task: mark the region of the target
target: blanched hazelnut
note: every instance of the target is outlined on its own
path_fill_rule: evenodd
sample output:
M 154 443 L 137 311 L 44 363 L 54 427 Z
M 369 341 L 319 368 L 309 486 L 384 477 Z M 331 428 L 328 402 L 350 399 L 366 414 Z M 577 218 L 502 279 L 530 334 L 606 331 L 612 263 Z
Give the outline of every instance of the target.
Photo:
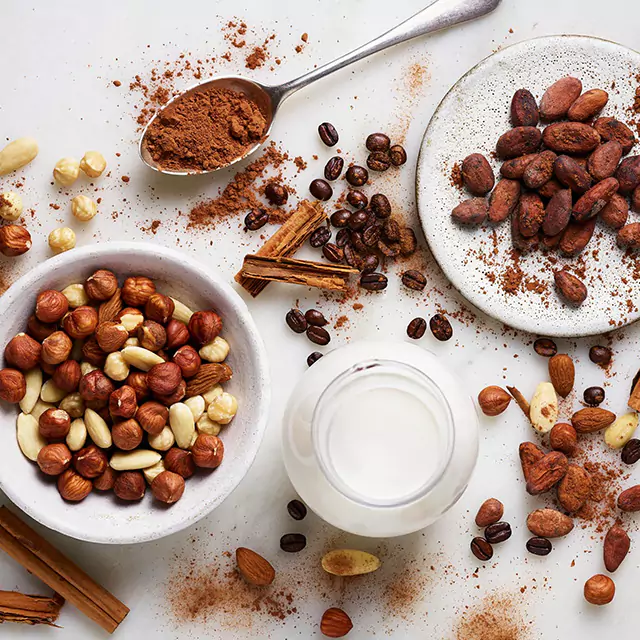
M 196 466 L 204 468 L 216 468 L 221 464 L 224 453 L 224 446 L 222 442 L 217 436 L 200 434 L 191 448 L 191 452 Z
M 211 342 L 220 332 L 222 328 L 222 321 L 219 315 L 212 311 L 198 311 L 191 316 L 188 327 L 191 337 L 201 345 Z
M 207 416 L 213 421 L 223 425 L 228 424 L 236 414 L 238 405 L 235 396 L 227 392 L 223 392 L 210 403 L 207 409 Z
M 117 351 L 108 354 L 107 358 L 104 365 L 104 373 L 113 380 L 118 381 L 124 380 L 128 377 L 130 369 L 121 352 Z
M 63 328 L 69 336 L 75 339 L 83 339 L 93 334 L 98 324 L 98 314 L 95 308 L 88 306 L 79 306 L 63 317 Z
M 79 363 L 74 360 L 68 360 L 61 363 L 56 369 L 53 375 L 54 384 L 59 388 L 69 393 L 76 391 L 82 376 Z
M 100 370 L 96 370 L 84 376 L 80 379 L 79 390 L 80 394 L 88 407 L 93 409 L 106 407 L 110 396 L 114 390 L 114 386 L 110 379 Z
M 218 335 L 213 341 L 202 346 L 198 353 L 203 360 L 214 363 L 220 363 L 224 361 L 228 355 L 230 350 L 229 343 Z
M 102 367 L 105 363 L 107 355 L 100 347 L 97 342 L 95 336 L 92 336 L 86 340 L 82 347 L 82 352 L 84 360 L 91 365 L 95 367 Z
M 76 419 L 80 418 L 84 415 L 85 407 L 84 401 L 78 391 L 67 395 L 60 401 L 59 408 L 64 410 L 69 414 L 72 419 Z M 73 447 L 69 447 L 74 451 Z M 72 431 L 73 429 L 73 422 L 72 424 Z
M 21 216 L 23 209 L 23 205 L 21 197 L 16 193 L 12 191 L 8 191 L 0 194 L 0 217 L 11 222 L 15 221 Z
M 69 358 L 73 345 L 72 341 L 66 333 L 62 331 L 56 331 L 44 340 L 42 344 L 41 357 L 42 361 L 47 364 L 52 365 L 60 364 Z
M 175 308 L 173 300 L 169 297 L 159 293 L 153 293 L 148 299 L 145 304 L 145 314 L 148 319 L 160 323 L 164 325 L 170 320 Z
M 146 398 L 150 395 L 149 389 L 147 383 L 147 373 L 143 372 L 131 372 L 126 379 L 126 384 L 132 387 L 136 393 L 138 403 L 142 402 Z
M 201 358 L 194 348 L 189 345 L 184 345 L 176 351 L 173 357 L 173 362 L 180 367 L 183 378 L 191 378 L 197 374 L 201 365 Z
M 108 270 L 101 269 L 92 274 L 86 281 L 84 287 L 89 298 L 96 301 L 105 301 L 110 299 L 115 293 L 118 287 L 117 279 L 114 273 Z
M 30 233 L 25 227 L 19 225 L 11 224 L 0 227 L 0 253 L 8 257 L 15 257 L 26 253 L 32 247 L 32 241 Z
M 168 395 L 158 394 L 154 394 L 155 399 L 166 406 L 170 407 L 174 404 L 179 402 L 185 397 L 186 393 L 186 382 L 182 379 L 174 392 Z
M 130 277 L 126 279 L 122 288 L 122 297 L 125 303 L 133 307 L 145 305 L 150 296 L 155 293 L 156 289 L 154 283 L 149 278 L 142 276 Z
M 38 455 L 37 463 L 42 472 L 48 475 L 56 476 L 59 475 L 69 467 L 72 458 L 71 453 L 66 445 L 61 443 L 47 445 L 41 449 Z
M 149 435 L 148 440 L 150 446 L 157 451 L 166 451 L 175 445 L 175 437 L 171 428 L 167 426 L 163 428 L 159 434 L 153 435 Z
M 77 452 L 73 457 L 73 463 L 74 467 L 79 474 L 86 478 L 96 478 L 102 475 L 108 466 L 108 461 L 104 452 L 94 445 L 90 445 Z
M 62 227 L 53 230 L 48 237 L 48 242 L 49 246 L 53 251 L 58 253 L 68 251 L 76 246 L 76 233 L 70 228 L 66 227 Z
M 221 425 L 218 423 L 211 420 L 205 412 L 198 420 L 196 424 L 197 429 L 198 433 L 204 433 L 204 434 L 217 436 L 221 430 Z
M 112 392 L 109 398 L 109 411 L 113 417 L 132 418 L 135 414 L 138 408 L 137 403 L 137 398 L 134 389 L 127 385 L 124 385 Z
M 57 162 L 53 171 L 53 178 L 59 185 L 67 187 L 72 185 L 77 179 L 79 175 L 79 170 L 80 166 L 78 161 L 74 158 L 70 157 L 64 157 Z
M 107 467 L 104 472 L 99 476 L 93 480 L 93 486 L 96 490 L 103 491 L 108 491 L 112 489 L 118 476 L 118 472 L 117 472 L 107 465 Z
M 174 349 L 185 345 L 188 341 L 190 336 L 186 324 L 172 318 L 167 325 L 166 330 L 167 339 L 166 344 L 166 349 Z
M 74 309 L 78 307 L 88 305 L 89 299 L 84 288 L 84 284 L 77 283 L 69 285 L 62 290 L 63 295 L 67 298 L 70 308 Z
M 149 401 L 141 405 L 138 410 L 136 418 L 143 429 L 151 435 L 158 435 L 167 424 L 169 413 L 168 409 L 160 403 L 155 401 Z
M 98 177 L 105 171 L 107 164 L 105 158 L 100 152 L 94 151 L 87 151 L 81 160 L 79 166 L 82 171 L 89 177 L 94 178 Z
M 166 454 L 164 460 L 164 464 L 166 469 L 179 475 L 186 479 L 192 476 L 195 471 L 195 464 L 191 452 L 173 446 Z
M 103 322 L 97 325 L 95 333 L 95 337 L 99 347 L 106 353 L 110 353 L 119 350 L 124 344 L 130 335 L 124 326 L 115 322 Z
M 29 317 L 27 324 L 27 333 L 38 342 L 42 342 L 47 337 L 57 330 L 57 325 L 54 323 L 44 323 L 39 320 L 33 315 Z
M 150 467 L 143 469 L 143 474 L 148 484 L 149 484 L 161 473 L 166 470 L 162 460 L 161 460 Z
M 24 398 L 26 391 L 26 381 L 24 375 L 19 370 L 10 368 L 0 369 L 0 399 L 12 403 L 18 403 Z
M 180 368 L 177 364 L 169 362 L 165 362 L 154 366 L 148 371 L 147 382 L 150 390 L 155 394 L 166 396 L 172 394 L 178 387 L 182 379 L 182 373 Z
M 69 431 L 70 427 L 70 415 L 65 411 L 58 408 L 49 408 L 39 417 L 39 431 L 42 437 L 48 440 L 56 440 L 65 438 Z
M 132 501 L 140 500 L 144 495 L 146 486 L 142 473 L 138 471 L 124 471 L 119 475 L 114 484 L 113 490 L 117 497 L 123 500 Z
M 56 323 L 66 314 L 69 308 L 68 300 L 62 292 L 51 289 L 43 291 L 37 296 L 35 310 L 35 315 L 41 322 L 48 323 Z
M 167 334 L 164 327 L 156 321 L 151 320 L 147 320 L 137 329 L 137 335 L 140 346 L 151 351 L 156 352 L 163 348 L 165 346 L 167 339 Z
M 95 201 L 84 195 L 77 195 L 72 199 L 71 204 L 72 214 L 79 220 L 83 222 L 91 220 L 97 213 L 97 205 Z
M 9 341 L 5 348 L 4 354 L 7 364 L 22 370 L 28 370 L 33 368 L 38 365 L 41 353 L 41 345 L 25 333 L 19 333 Z
M 135 449 L 139 446 L 142 441 L 143 435 L 143 430 L 135 419 L 131 418 L 121 422 L 117 423 L 113 426 L 111 431 L 114 445 L 119 449 L 127 451 Z
M 72 469 L 67 469 L 58 477 L 57 486 L 59 492 L 63 499 L 68 501 L 77 502 L 86 498 L 92 490 L 93 486 L 91 481 L 81 476 Z
M 145 319 L 142 313 L 137 309 L 128 307 L 121 310 L 115 319 L 126 328 L 130 336 L 136 335 L 138 329 L 143 323 Z
M 185 488 L 185 482 L 183 477 L 179 474 L 168 471 L 164 471 L 158 475 L 151 483 L 151 489 L 153 494 L 156 499 L 167 504 L 172 504 L 178 501 L 183 495 Z

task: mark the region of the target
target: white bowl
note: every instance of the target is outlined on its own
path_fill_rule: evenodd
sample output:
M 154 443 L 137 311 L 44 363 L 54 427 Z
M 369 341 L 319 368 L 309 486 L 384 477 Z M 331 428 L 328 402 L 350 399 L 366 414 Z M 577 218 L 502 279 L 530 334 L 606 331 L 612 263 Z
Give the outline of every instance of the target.
M 169 507 L 154 501 L 150 492 L 138 503 L 122 503 L 111 493 L 93 492 L 81 503 L 67 503 L 59 496 L 53 479 L 43 476 L 36 464 L 23 457 L 16 441 L 17 406 L 0 403 L 0 449 L 3 453 L 0 468 L 0 488 L 18 507 L 43 525 L 72 537 L 96 543 L 117 544 L 142 542 L 160 538 L 188 527 L 208 514 L 228 496 L 247 473 L 256 455 L 266 427 L 270 398 L 270 387 L 266 353 L 256 327 L 245 304 L 234 290 L 212 271 L 183 253 L 143 243 L 113 242 L 76 249 L 48 260 L 17 281 L 0 299 L 1 318 L 0 337 L 1 349 L 17 333 L 24 330 L 27 318 L 32 314 L 37 293 L 48 288 L 61 289 L 69 284 L 83 281 L 98 268 L 109 268 L 121 279 L 127 275 L 146 275 L 155 281 L 160 291 L 181 300 L 193 309 L 215 308 L 223 319 L 223 335 L 232 346 L 228 361 L 234 372 L 233 379 L 224 386 L 239 399 L 239 409 L 234 421 L 220 434 L 226 448 L 222 465 L 210 473 L 198 473 L 187 481 L 185 493 L 180 501 Z

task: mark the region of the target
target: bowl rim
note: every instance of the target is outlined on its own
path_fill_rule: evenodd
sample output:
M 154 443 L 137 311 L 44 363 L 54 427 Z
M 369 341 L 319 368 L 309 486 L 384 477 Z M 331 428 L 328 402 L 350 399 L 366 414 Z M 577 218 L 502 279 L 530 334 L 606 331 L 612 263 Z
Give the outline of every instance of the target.
M 234 289 L 218 275 L 187 253 L 160 245 L 137 241 L 111 241 L 89 245 L 59 254 L 44 261 L 20 277 L 0 298 L 0 304 L 8 305 L 36 282 L 62 265 L 66 265 L 81 259 L 135 252 L 154 258 L 162 257 L 177 266 L 181 266 L 213 282 L 246 328 L 253 341 L 256 365 L 255 376 L 261 391 L 258 401 L 258 418 L 253 423 L 253 431 L 257 436 L 246 450 L 243 458 L 239 463 L 244 467 L 229 483 L 229 487 L 224 495 L 218 495 L 201 502 L 201 507 L 192 511 L 188 516 L 159 529 L 152 529 L 146 534 L 127 534 L 128 527 L 121 527 L 116 534 L 111 530 L 103 536 L 99 531 L 89 534 L 75 530 L 65 525 L 64 519 L 52 519 L 42 510 L 34 509 L 0 477 L 0 489 L 12 503 L 33 519 L 48 528 L 78 540 L 104 544 L 126 544 L 146 542 L 160 539 L 183 530 L 205 517 L 231 495 L 252 467 L 265 435 L 271 402 L 271 387 L 267 353 L 261 336 L 246 303 Z

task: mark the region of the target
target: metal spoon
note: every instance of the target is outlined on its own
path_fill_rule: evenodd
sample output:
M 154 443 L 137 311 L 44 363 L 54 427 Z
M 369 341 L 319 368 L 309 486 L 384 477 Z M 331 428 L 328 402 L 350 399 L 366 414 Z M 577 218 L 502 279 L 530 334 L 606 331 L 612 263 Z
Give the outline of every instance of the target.
M 491 12 L 497 8 L 502 0 L 437 0 L 410 18 L 372 41 L 333 61 L 287 83 L 273 86 L 264 85 L 250 79 L 239 76 L 226 76 L 213 78 L 197 85 L 170 100 L 164 108 L 195 91 L 205 91 L 213 87 L 230 89 L 244 94 L 262 109 L 268 124 L 264 137 L 242 155 L 223 166 L 230 166 L 257 150 L 269 136 L 277 111 L 285 99 L 300 89 L 354 62 L 361 60 L 374 53 L 424 34 L 433 32 L 475 19 Z M 212 173 L 217 170 L 180 172 L 160 168 L 152 158 L 146 146 L 146 137 L 149 127 L 159 115 L 159 110 L 147 124 L 142 134 L 139 145 L 139 152 L 142 159 L 149 167 L 161 173 L 173 175 L 188 175 Z

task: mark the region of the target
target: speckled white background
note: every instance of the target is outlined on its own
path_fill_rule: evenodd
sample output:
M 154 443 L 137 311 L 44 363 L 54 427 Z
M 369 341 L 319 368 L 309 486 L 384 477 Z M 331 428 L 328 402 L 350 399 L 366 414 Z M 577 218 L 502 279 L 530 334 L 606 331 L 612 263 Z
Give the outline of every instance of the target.
M 498 419 L 482 421 L 480 461 L 465 497 L 441 522 L 424 532 L 385 543 L 344 538 L 312 516 L 298 525 L 288 518 L 284 505 L 293 496 L 280 459 L 279 422 L 290 389 L 303 372 L 311 344 L 288 330 L 281 318 L 299 296 L 304 307 L 318 302 L 317 293 L 272 286 L 265 296 L 249 304 L 262 331 L 271 361 L 274 400 L 268 433 L 254 468 L 227 502 L 196 527 L 160 542 L 119 548 L 103 547 L 47 534 L 58 545 L 133 609 L 118 634 L 122 637 L 241 639 L 245 638 L 306 639 L 319 637 L 316 624 L 326 606 L 344 606 L 356 624 L 349 638 L 454 638 L 464 607 L 478 607 L 489 593 L 512 596 L 511 613 L 530 627 L 530 639 L 633 637 L 640 553 L 636 548 L 616 575 L 618 593 L 613 605 L 599 611 L 585 604 L 581 595 L 584 579 L 602 570 L 600 541 L 578 529 L 545 559 L 526 557 L 525 513 L 544 501 L 526 497 L 516 457 L 517 444 L 531 434 L 515 406 Z M 101 215 L 78 233 L 79 245 L 106 239 L 144 239 L 189 250 L 231 280 L 245 251 L 237 225 L 195 235 L 182 233 L 184 222 L 175 212 L 224 183 L 225 175 L 182 182 L 161 180 L 138 163 L 127 83 L 157 58 L 175 59 L 184 49 L 203 56 L 220 49 L 220 22 L 238 11 L 260 35 L 279 31 L 272 52 L 287 56 L 275 73 L 259 69 L 253 75 L 266 81 L 285 80 L 366 40 L 424 6 L 425 0 L 390 3 L 370 0 L 283 2 L 136 2 L 92 3 L 64 0 L 56 3 L 4 1 L 2 13 L 0 117 L 2 139 L 34 134 L 42 145 L 39 158 L 24 174 L 24 200 L 38 212 L 30 224 L 36 247 L 12 266 L 16 275 L 47 256 L 45 233 L 69 216 L 68 198 L 49 184 L 51 167 L 59 157 L 97 147 L 108 157 L 113 176 L 100 182 Z M 377 128 L 398 135 L 408 127 L 406 141 L 410 161 L 394 181 L 390 175 L 375 182 L 413 219 L 414 166 L 422 134 L 437 103 L 457 78 L 497 47 L 544 34 L 568 32 L 593 34 L 632 46 L 637 42 L 637 9 L 624 0 L 610 0 L 605 9 L 594 0 L 506 0 L 496 14 L 477 23 L 399 47 L 322 82 L 286 103 L 273 135 L 292 155 L 321 156 L 295 181 L 301 194 L 331 153 L 316 139 L 315 126 L 328 119 L 342 132 L 340 146 L 364 161 L 363 138 Z M 298 613 L 282 623 L 267 616 L 244 614 L 236 619 L 211 612 L 207 621 L 179 625 L 167 608 L 168 581 L 193 558 L 209 563 L 242 543 L 264 553 L 278 568 L 282 586 L 294 591 Z M 420 343 L 449 359 L 474 394 L 488 383 L 516 384 L 528 395 L 545 375 L 546 362 L 532 354 L 529 335 L 512 333 L 481 315 L 470 324 L 454 320 L 455 339 L 439 345 L 428 335 Z M 348 313 L 352 324 L 333 334 L 332 347 L 363 336 L 403 339 L 407 322 L 417 314 L 431 315 L 439 305 L 454 314 L 463 303 L 428 258 L 429 297 L 401 291 L 394 277 L 386 293 L 363 298 L 364 310 Z M 472 516 L 480 502 L 491 495 L 501 498 L 516 533 L 496 551 L 495 561 L 471 577 L 478 564 L 468 551 Z M 384 551 L 383 572 L 346 587 L 316 578 L 318 556 L 336 542 Z M 611 337 L 616 355 L 606 406 L 622 412 L 629 380 L 637 368 L 637 327 L 630 327 Z M 68 605 L 59 620 L 64 630 L 1 626 L 1 638 L 100 638 L 106 635 Z M 603 372 L 588 361 L 587 350 L 594 340 L 559 343 L 577 359 L 577 389 L 604 382 Z M 0 556 L 0 588 L 46 593 L 42 586 L 6 557 Z M 280 534 L 295 531 L 307 533 L 310 545 L 301 555 L 287 556 L 277 548 Z M 418 92 L 409 90 L 408 69 L 415 63 L 427 66 L 428 77 Z M 155 237 L 139 230 L 155 217 L 164 220 Z M 322 299 L 318 307 L 336 319 L 343 309 Z M 220 71 L 243 71 L 242 57 L 237 54 Z M 310 40 L 302 55 L 292 52 L 305 30 Z M 564 406 L 565 416 L 579 403 L 574 399 Z M 48 207 L 49 201 L 65 205 L 58 212 Z M 127 211 L 114 222 L 110 211 Z M 124 173 L 132 178 L 127 186 L 118 179 Z M 110 83 L 116 78 L 124 84 L 118 91 Z M 640 536 L 632 529 L 634 548 Z

